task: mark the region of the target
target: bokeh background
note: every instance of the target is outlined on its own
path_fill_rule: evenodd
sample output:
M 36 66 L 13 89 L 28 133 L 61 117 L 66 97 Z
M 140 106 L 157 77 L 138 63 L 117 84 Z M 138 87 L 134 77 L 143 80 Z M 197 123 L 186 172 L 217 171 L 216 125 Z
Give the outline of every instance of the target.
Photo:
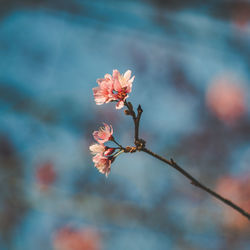
M 248 221 L 229 208 L 193 186 L 181 175 L 162 163 L 143 153 L 120 156 L 112 165 L 112 172 L 107 179 L 94 168 L 88 148 L 94 141 L 91 134 L 104 122 L 113 125 L 115 138 L 124 146 L 133 144 L 133 125 L 131 120 L 111 104 L 95 106 L 91 88 L 96 86 L 96 80 L 115 69 L 125 72 L 129 68 L 136 77 L 129 100 L 135 105 L 141 104 L 144 110 L 141 122 L 141 137 L 147 141 L 147 147 L 163 156 L 172 157 L 184 168 L 207 185 L 250 211 L 250 88 L 249 84 L 250 60 L 250 1 L 216 0 L 212 1 L 182 0 L 157 1 L 71 0 L 0 0 L 0 218 L 0 250 L 7 250 L 162 250 L 166 249 L 187 250 L 233 249 L 250 250 L 250 227 Z

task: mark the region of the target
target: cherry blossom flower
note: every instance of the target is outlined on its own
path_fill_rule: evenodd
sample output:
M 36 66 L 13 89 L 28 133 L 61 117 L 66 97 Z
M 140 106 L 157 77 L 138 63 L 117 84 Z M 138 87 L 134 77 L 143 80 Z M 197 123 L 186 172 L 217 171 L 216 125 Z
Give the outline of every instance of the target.
M 53 244 L 54 250 L 99 250 L 100 248 L 100 238 L 98 234 L 94 231 L 89 229 L 74 229 L 70 227 L 66 226 L 56 232 L 56 233 L 53 240 Z
M 124 105 L 124 103 L 127 97 L 128 97 L 128 93 L 130 93 L 132 89 L 132 84 L 134 80 L 135 76 L 134 75 L 131 79 L 131 72 L 132 71 L 128 70 L 122 76 L 118 70 L 113 70 L 114 89 L 115 92 L 114 97 L 115 95 L 115 100 L 119 101 L 118 102 L 116 106 L 116 109 L 121 109 Z
M 97 154 L 97 155 L 93 157 L 93 161 L 95 165 L 95 166 L 98 170 L 101 173 L 106 175 L 106 178 L 110 172 L 111 164 L 111 159 L 103 156 L 104 155 Z
M 110 102 L 110 101 L 114 100 L 113 93 L 113 80 L 111 75 L 110 74 L 106 74 L 104 77 L 104 79 L 97 79 L 98 87 L 93 88 L 93 92 L 96 104 L 99 105 Z
M 101 127 L 98 131 L 94 131 L 93 134 L 94 138 L 98 143 L 91 145 L 89 148 L 91 152 L 94 156 L 92 159 L 96 168 L 107 177 L 110 172 L 110 169 L 113 158 L 114 159 L 111 155 L 115 152 L 116 148 L 108 147 L 103 144 L 104 143 L 110 140 L 114 140 L 113 135 L 112 137 L 113 131 L 113 129 L 111 125 L 110 126 L 103 122 L 104 126 L 105 127 Z
M 125 101 L 132 89 L 132 84 L 134 80 L 134 75 L 132 78 L 131 75 L 131 70 L 127 70 L 123 75 L 116 69 L 114 69 L 112 77 L 110 74 L 106 74 L 103 79 L 98 79 L 97 82 L 99 86 L 94 88 L 93 87 L 93 92 L 96 104 L 99 105 L 113 101 L 117 101 L 116 109 L 121 109 L 124 105 Z
M 110 126 L 105 123 L 103 123 L 104 125 L 104 127 L 102 127 L 98 130 L 100 131 L 94 131 L 93 134 L 94 139 L 99 143 L 102 144 L 112 139 L 113 129 L 111 125 Z

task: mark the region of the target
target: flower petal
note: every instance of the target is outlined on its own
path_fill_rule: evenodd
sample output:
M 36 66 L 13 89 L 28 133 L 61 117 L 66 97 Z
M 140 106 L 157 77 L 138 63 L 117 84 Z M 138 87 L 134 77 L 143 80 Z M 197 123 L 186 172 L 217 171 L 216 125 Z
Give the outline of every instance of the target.
M 124 107 L 124 101 L 123 100 L 119 101 L 116 105 L 116 109 L 120 109 Z
M 124 73 L 124 77 L 127 82 L 130 78 L 131 76 L 131 70 L 128 70 Z

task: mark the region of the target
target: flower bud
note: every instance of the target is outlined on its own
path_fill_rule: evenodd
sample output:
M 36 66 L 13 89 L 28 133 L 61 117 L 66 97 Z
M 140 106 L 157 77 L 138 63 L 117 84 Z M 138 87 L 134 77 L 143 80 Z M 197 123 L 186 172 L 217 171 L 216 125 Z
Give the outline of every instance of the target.
M 108 146 L 104 153 L 104 156 L 108 156 L 114 153 L 115 149 L 113 148 L 108 148 Z

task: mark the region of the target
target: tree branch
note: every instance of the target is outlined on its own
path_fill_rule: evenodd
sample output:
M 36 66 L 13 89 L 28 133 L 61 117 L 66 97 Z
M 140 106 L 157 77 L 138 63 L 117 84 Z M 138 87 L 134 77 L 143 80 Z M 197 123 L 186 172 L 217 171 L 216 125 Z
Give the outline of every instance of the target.
M 127 115 L 128 115 L 132 116 L 134 123 L 135 130 L 134 131 L 134 140 L 135 138 L 134 142 L 136 146 L 139 144 L 139 127 L 141 115 L 143 111 L 140 104 L 137 109 L 137 115 L 135 114 L 132 103 L 130 102 L 126 102 L 126 99 L 124 103 L 127 108 L 128 108 L 127 112 L 124 113 Z
M 140 119 L 143 111 L 140 105 L 138 106 L 137 111 L 137 116 L 135 113 L 133 107 L 133 106 L 129 101 L 128 104 L 125 100 L 125 105 L 128 109 L 129 110 L 125 110 L 125 114 L 128 115 L 132 116 L 134 122 L 135 130 L 134 137 L 134 141 L 136 148 L 137 149 L 132 152 L 138 151 L 142 151 L 158 159 L 167 164 L 179 172 L 184 176 L 191 181 L 191 184 L 203 190 L 232 208 L 237 211 L 249 220 L 250 220 L 250 214 L 235 204 L 231 201 L 223 197 L 214 191 L 210 189 L 204 185 L 190 174 L 182 168 L 172 159 L 169 160 L 151 151 L 145 147 L 145 142 L 144 140 L 139 138 L 139 131 Z
M 226 199 L 217 193 L 207 187 L 200 182 L 182 168 L 172 159 L 169 160 L 162 157 L 158 155 L 146 148 L 140 150 L 162 161 L 170 166 L 175 169 L 191 181 L 191 184 L 205 191 L 216 198 L 217 199 L 221 201 L 237 211 L 250 220 L 250 214 L 245 211 L 241 208 L 232 202 L 230 200 Z
M 141 107 L 141 105 L 139 105 L 137 109 L 137 113 L 135 127 L 135 141 L 139 141 L 139 129 L 140 119 L 143 111 Z

